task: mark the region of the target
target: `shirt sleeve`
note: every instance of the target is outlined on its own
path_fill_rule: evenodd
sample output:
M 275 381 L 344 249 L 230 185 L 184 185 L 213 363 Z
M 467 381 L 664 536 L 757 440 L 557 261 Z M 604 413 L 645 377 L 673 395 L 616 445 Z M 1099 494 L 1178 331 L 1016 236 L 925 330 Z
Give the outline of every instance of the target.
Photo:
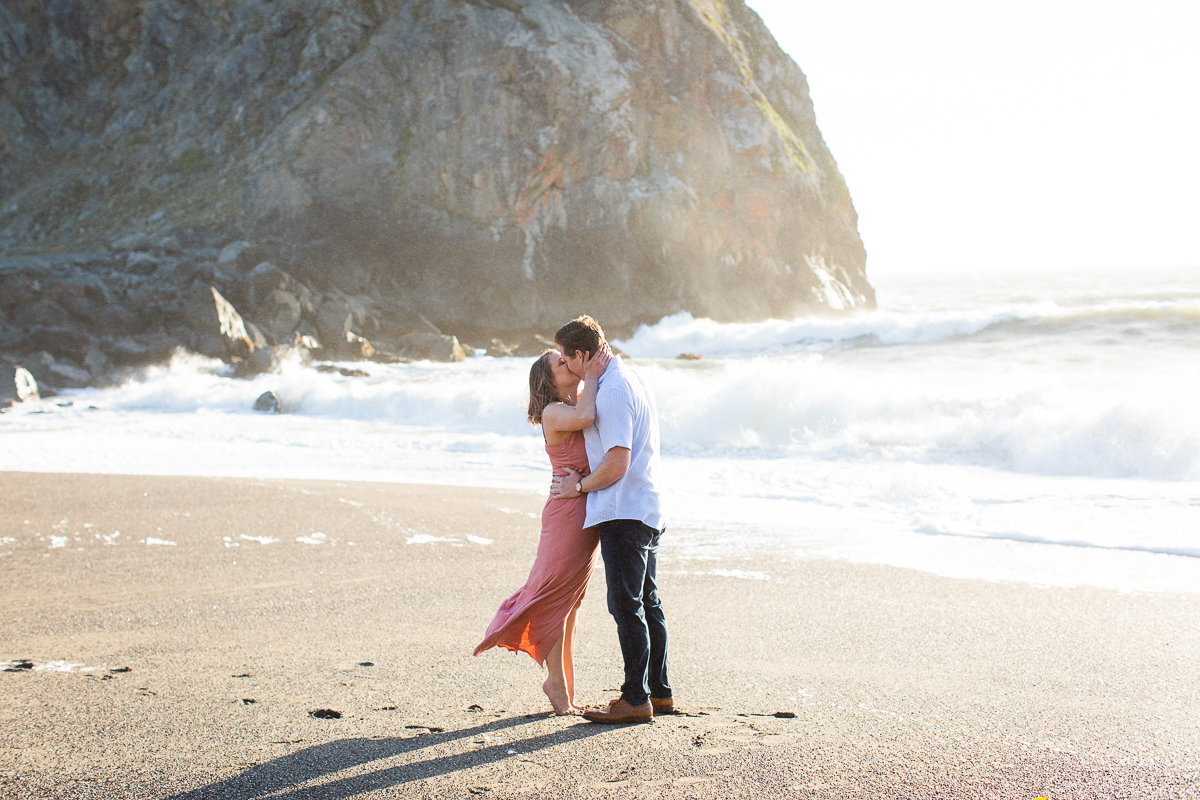
M 633 405 L 632 398 L 626 387 L 620 386 L 604 391 L 607 387 L 602 387 L 597 399 L 597 413 L 596 424 L 600 437 L 602 447 L 605 454 L 613 447 L 624 447 L 632 450 L 633 436 Z

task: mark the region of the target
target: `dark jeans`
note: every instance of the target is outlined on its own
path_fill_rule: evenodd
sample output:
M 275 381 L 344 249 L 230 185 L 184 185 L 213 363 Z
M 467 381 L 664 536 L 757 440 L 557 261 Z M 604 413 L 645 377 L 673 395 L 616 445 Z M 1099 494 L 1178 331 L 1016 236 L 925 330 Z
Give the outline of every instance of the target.
M 608 590 L 608 607 L 617 624 L 618 637 L 624 661 L 625 676 L 620 695 L 631 705 L 640 706 L 648 703 L 648 696 L 667 698 L 672 696 L 667 671 L 668 632 L 656 585 L 657 553 L 661 533 L 637 520 L 614 520 L 598 524 Z

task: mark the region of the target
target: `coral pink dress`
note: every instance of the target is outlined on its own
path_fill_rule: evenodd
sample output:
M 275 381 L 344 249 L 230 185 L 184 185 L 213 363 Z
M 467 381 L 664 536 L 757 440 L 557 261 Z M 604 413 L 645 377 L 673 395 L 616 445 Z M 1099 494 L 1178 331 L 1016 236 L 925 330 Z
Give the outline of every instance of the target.
M 562 632 L 567 615 L 584 594 L 595 565 L 599 546 L 599 535 L 596 528 L 583 528 L 586 512 L 586 496 L 570 499 L 547 498 L 542 515 L 542 527 L 536 557 L 525 586 L 502 603 L 483 640 L 473 652 L 476 656 L 495 645 L 528 653 L 541 665 Z M 559 444 L 545 446 L 555 475 L 564 475 L 568 467 L 586 476 L 589 470 L 583 435 L 577 430 Z

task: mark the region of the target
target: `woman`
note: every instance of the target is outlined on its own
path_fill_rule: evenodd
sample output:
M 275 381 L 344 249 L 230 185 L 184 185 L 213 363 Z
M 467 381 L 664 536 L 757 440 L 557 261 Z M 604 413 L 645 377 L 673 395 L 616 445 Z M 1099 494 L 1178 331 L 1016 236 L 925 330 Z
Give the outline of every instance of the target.
M 580 712 L 574 701 L 574 676 L 573 661 L 577 614 L 597 558 L 599 539 L 596 528 L 582 528 L 586 513 L 586 496 L 569 499 L 548 498 L 543 510 L 541 532 L 536 558 L 525 585 L 502 604 L 475 655 L 496 645 L 527 653 L 549 670 L 543 688 L 558 716 Z M 533 364 L 530 373 L 529 423 L 541 426 L 554 475 L 565 475 L 569 468 L 585 476 L 589 471 L 582 430 L 594 423 L 597 382 L 611 358 L 611 352 L 606 344 L 586 365 L 582 388 L 578 377 L 569 371 L 560 351 L 548 350 Z

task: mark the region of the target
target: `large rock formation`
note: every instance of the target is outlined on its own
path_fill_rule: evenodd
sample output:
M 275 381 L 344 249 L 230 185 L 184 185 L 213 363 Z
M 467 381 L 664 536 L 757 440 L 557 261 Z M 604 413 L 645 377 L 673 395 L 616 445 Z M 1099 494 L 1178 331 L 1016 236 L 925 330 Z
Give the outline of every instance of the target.
M 13 259 L 4 270 L 48 275 L 58 294 L 0 302 L 12 338 L 32 327 L 63 329 L 82 323 L 112 339 L 151 332 L 187 339 L 180 309 L 197 281 L 215 286 L 250 321 L 264 302 L 259 328 L 278 339 L 297 318 L 315 328 L 323 302 L 348 306 L 360 333 L 385 337 L 440 329 L 473 337 L 531 329 L 552 330 L 563 320 L 587 310 L 616 332 L 679 310 L 730 321 L 874 305 L 850 195 L 816 126 L 805 77 L 741 0 L 234 0 L 218 4 L 181 0 L 28 0 L 0 5 L 0 245 Z M 78 283 L 81 313 L 63 305 L 64 283 Z

